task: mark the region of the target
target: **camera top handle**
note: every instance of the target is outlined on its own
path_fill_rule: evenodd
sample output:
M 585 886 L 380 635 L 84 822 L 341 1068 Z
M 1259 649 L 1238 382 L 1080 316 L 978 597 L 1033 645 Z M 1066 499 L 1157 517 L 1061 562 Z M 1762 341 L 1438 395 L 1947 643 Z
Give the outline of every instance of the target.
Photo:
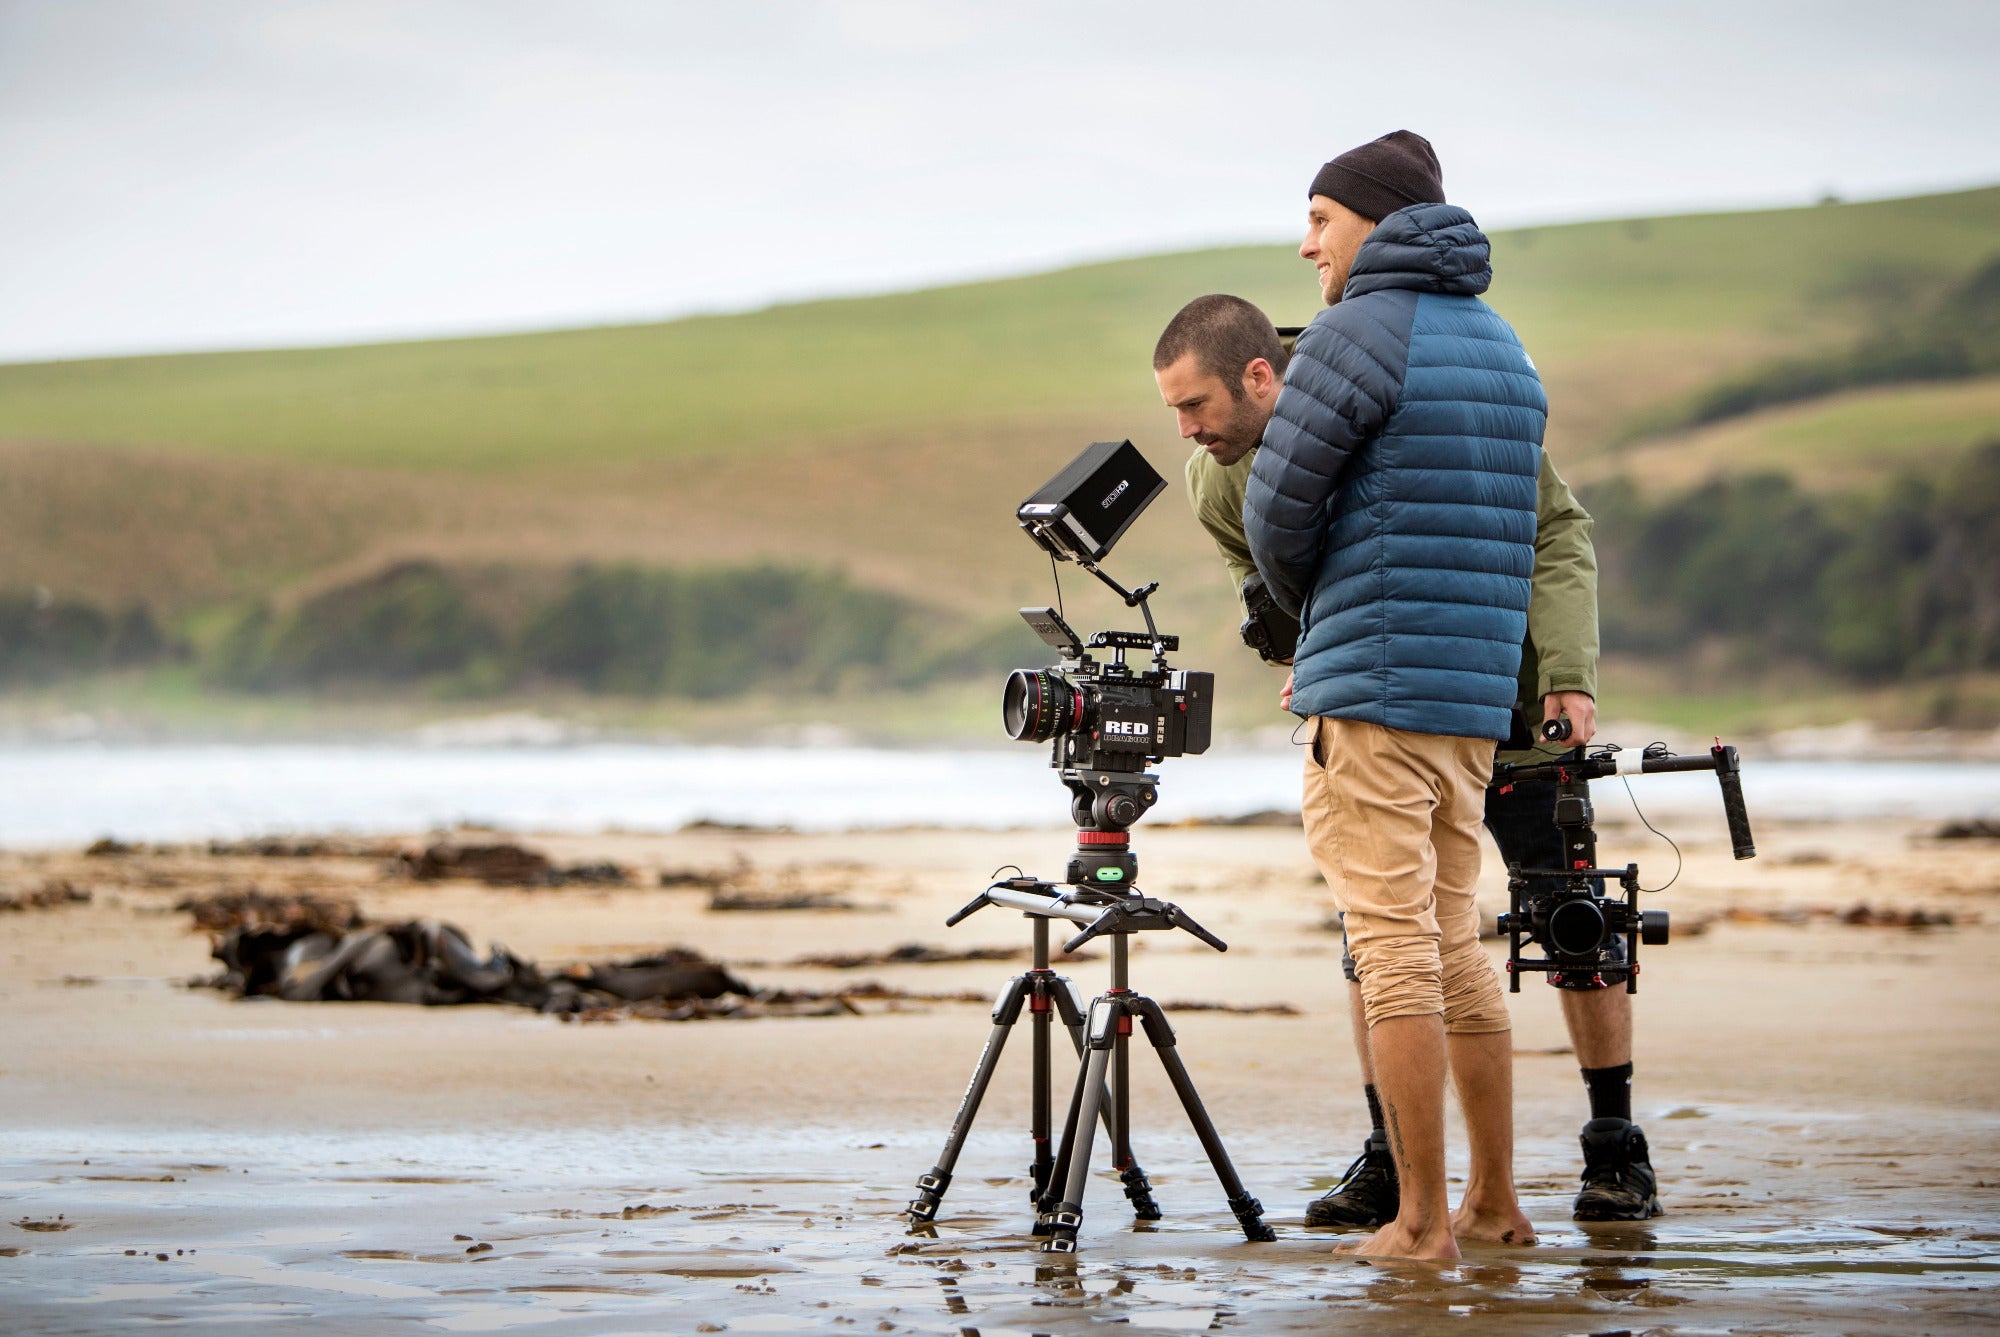
M 1736 748 L 1717 741 L 1707 755 L 1675 755 L 1651 748 L 1636 754 L 1620 750 L 1605 750 L 1586 755 L 1583 748 L 1545 762 L 1496 765 L 1493 784 L 1501 787 L 1524 781 L 1549 781 L 1559 783 L 1621 775 L 1713 770 L 1717 775 L 1734 856 L 1739 861 L 1755 857 L 1756 851 L 1740 783 L 1741 765 Z

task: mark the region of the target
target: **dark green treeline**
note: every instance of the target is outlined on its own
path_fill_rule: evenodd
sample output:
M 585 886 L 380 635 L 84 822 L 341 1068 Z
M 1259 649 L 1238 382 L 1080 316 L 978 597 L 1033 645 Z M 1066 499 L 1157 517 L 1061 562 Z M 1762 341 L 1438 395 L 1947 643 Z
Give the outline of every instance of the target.
M 1861 683 L 2000 668 L 2000 440 L 1978 447 L 1938 476 L 1905 475 L 1880 492 L 1827 497 L 1803 492 L 1788 476 L 1764 474 L 1719 481 L 1649 504 L 1623 479 L 1581 491 L 1594 518 L 1601 567 L 1600 609 L 1605 649 L 1674 661 L 1701 643 L 1727 642 L 1748 669 L 1784 660 L 1815 662 Z
M 189 659 L 206 683 L 236 691 L 279 692 L 412 687 L 470 697 L 554 685 L 592 693 L 720 698 L 768 688 L 818 694 L 853 685 L 912 686 L 1045 662 L 1045 652 L 1011 615 L 968 626 L 828 572 L 778 566 L 702 569 L 583 566 L 564 573 L 460 570 L 414 561 L 326 591 L 285 610 L 262 604 L 232 612 L 198 645 L 162 630 L 144 607 L 110 610 L 40 591 L 0 593 L 0 685 L 28 684 Z M 1829 496 L 1806 492 L 1782 474 L 1744 476 L 1653 499 L 1622 479 L 1584 489 L 1602 567 L 1600 606 L 1605 650 L 1673 664 L 1721 644 L 1744 672 L 1804 661 L 1862 685 L 2000 669 L 2000 441 L 1990 442 L 1935 475 L 1908 475 L 1877 491 Z

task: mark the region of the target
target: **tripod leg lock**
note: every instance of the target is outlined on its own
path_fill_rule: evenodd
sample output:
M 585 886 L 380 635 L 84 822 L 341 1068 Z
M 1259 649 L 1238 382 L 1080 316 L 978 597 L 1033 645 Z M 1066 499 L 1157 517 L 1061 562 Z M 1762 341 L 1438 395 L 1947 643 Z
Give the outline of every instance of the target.
M 1125 1187 L 1125 1193 L 1132 1204 L 1136 1219 L 1150 1221 L 1162 1219 L 1162 1212 L 1153 1196 L 1149 1180 L 1141 1167 L 1134 1165 L 1125 1170 L 1120 1177 Z
M 1038 1233 L 1043 1233 L 1044 1226 L 1047 1237 L 1041 1247 L 1045 1253 L 1073 1253 L 1077 1251 L 1077 1234 L 1082 1222 L 1081 1207 L 1065 1202 L 1044 1216 L 1038 1224 Z
M 917 1182 L 920 1196 L 908 1204 L 906 1214 L 913 1224 L 927 1224 L 935 1221 L 944 1194 L 952 1179 L 951 1173 L 935 1169 L 920 1177 Z
M 1088 1018 L 1087 1041 L 1089 1049 L 1106 1050 L 1111 1048 L 1118 1030 L 1117 1022 L 1124 1014 L 1123 1008 L 1111 998 L 1099 997 L 1091 1006 Z
M 1277 1237 L 1274 1230 L 1262 1220 L 1263 1208 L 1259 1200 L 1246 1192 L 1229 1200 L 1230 1209 L 1237 1218 L 1248 1240 L 1255 1242 L 1274 1242 Z

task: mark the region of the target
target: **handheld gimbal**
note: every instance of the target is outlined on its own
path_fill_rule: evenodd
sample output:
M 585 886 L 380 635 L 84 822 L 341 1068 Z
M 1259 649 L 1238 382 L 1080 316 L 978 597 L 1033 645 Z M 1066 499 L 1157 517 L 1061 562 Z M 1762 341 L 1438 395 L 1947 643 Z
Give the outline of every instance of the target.
M 1713 770 L 1717 776 L 1735 858 L 1752 859 L 1756 852 L 1742 794 L 1737 750 L 1718 741 L 1707 755 L 1674 755 L 1658 743 L 1637 754 L 1609 746 L 1588 753 L 1582 747 L 1548 761 L 1496 766 L 1492 785 L 1501 794 L 1523 782 L 1552 782 L 1556 788 L 1555 823 L 1562 839 L 1563 867 L 1548 869 L 1509 867 L 1509 909 L 1498 922 L 1509 941 L 1508 971 L 1510 991 L 1518 992 L 1522 972 L 1548 972 L 1559 984 L 1568 975 L 1596 975 L 1607 948 L 1623 937 L 1626 960 L 1615 969 L 1623 972 L 1627 992 L 1637 992 L 1639 945 L 1665 945 L 1669 940 L 1669 914 L 1639 908 L 1640 885 L 1636 862 L 1619 869 L 1598 867 L 1594 812 L 1588 788 L 1589 780 L 1608 776 Z M 1566 720 L 1544 728 L 1551 742 L 1567 735 Z M 1542 948 L 1540 958 L 1522 956 L 1524 940 Z M 1623 894 L 1622 900 L 1605 895 L 1605 882 L 1614 880 Z

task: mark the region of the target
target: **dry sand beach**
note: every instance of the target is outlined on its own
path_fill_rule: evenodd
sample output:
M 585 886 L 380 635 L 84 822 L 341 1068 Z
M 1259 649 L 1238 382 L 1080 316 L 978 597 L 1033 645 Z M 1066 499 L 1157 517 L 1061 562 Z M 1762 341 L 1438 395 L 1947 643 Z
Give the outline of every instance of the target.
M 182 983 L 213 971 L 208 940 L 175 905 L 200 892 L 248 888 L 351 896 L 374 919 L 442 918 L 548 966 L 695 946 L 754 984 L 839 992 L 869 978 L 912 994 L 992 993 L 1017 967 L 1004 961 L 837 969 L 786 964 L 808 954 L 1025 945 L 1022 918 L 990 909 L 952 931 L 941 924 L 1002 863 L 1055 873 L 1071 844 L 1068 831 L 518 837 L 562 862 L 612 860 L 633 869 L 635 886 L 495 889 L 468 882 L 415 883 L 377 857 L 276 858 L 182 850 L 89 857 L 79 851 L 0 855 L 0 894 L 54 903 L 5 913 L 0 968 L 0 1331 L 45 1334 L 164 1328 L 253 1331 L 282 1320 L 316 1333 L 515 1331 L 560 1334 L 830 1331 L 1011 1334 L 1128 1330 L 1246 1332 L 1689 1332 L 1992 1332 L 2000 1317 L 2000 843 L 1934 839 L 1935 823 L 1758 824 L 1759 860 L 1731 862 L 1719 817 L 1677 826 L 1687 870 L 1650 904 L 1674 913 L 1676 941 L 1643 955 L 1636 1094 L 1668 1212 L 1645 1226 L 1580 1227 L 1568 1219 L 1584 1097 L 1550 991 L 1531 983 L 1515 998 L 1520 1180 L 1544 1243 L 1532 1249 L 1478 1248 L 1457 1268 L 1374 1266 L 1331 1257 L 1332 1235 L 1301 1228 L 1303 1206 L 1343 1167 L 1365 1131 L 1326 896 L 1292 828 L 1139 829 L 1142 880 L 1231 942 L 1220 956 L 1184 935 L 1147 934 L 1133 954 L 1135 984 L 1167 1003 L 1289 1004 L 1297 1014 L 1177 1013 L 1183 1052 L 1241 1172 L 1281 1235 L 1276 1244 L 1245 1244 L 1149 1051 L 1135 1053 L 1136 1144 L 1167 1217 L 1136 1228 L 1113 1176 L 1096 1177 L 1076 1258 L 1045 1258 L 1028 1240 L 1025 1040 L 1009 1052 L 932 1235 L 910 1236 L 898 1214 L 933 1161 L 988 1025 L 980 1003 L 868 999 L 843 1016 L 695 1022 L 565 1021 L 519 1008 L 239 1001 Z M 751 890 L 824 892 L 854 908 L 747 913 L 711 909 L 708 888 L 657 886 L 661 870 L 724 870 Z M 1673 869 L 1672 852 L 1637 828 L 1604 828 L 1606 862 L 1638 859 L 1651 886 Z M 1949 915 L 1950 927 L 1855 925 L 1830 914 L 1866 902 L 1877 919 Z M 1104 984 L 1101 954 L 1063 967 L 1091 994 Z

